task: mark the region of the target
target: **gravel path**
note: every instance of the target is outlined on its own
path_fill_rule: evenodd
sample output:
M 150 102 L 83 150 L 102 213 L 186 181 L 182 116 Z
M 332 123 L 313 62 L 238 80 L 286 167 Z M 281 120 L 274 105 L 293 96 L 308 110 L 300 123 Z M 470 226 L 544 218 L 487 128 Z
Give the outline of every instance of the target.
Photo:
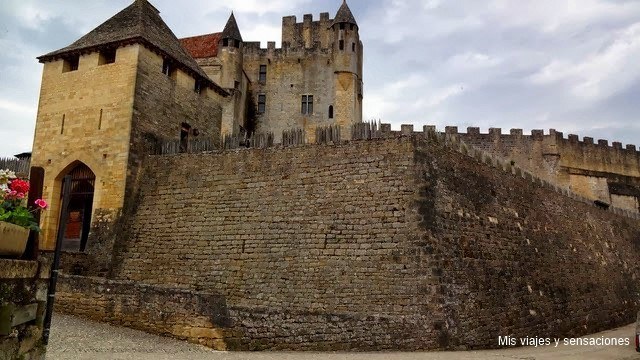
M 139 331 L 90 321 L 66 315 L 54 314 L 47 360 L 99 360 L 103 359 L 128 360 L 235 360 L 247 359 L 252 360 L 408 360 L 469 360 L 473 359 L 502 360 L 508 359 L 529 360 L 564 359 L 610 359 L 621 360 L 640 359 L 640 354 L 634 351 L 633 342 L 628 346 L 597 346 L 589 347 L 567 346 L 535 348 L 528 347 L 499 350 L 464 352 L 396 353 L 286 353 L 264 352 L 255 353 L 219 352 L 200 346 L 168 338 L 152 335 Z M 620 337 L 628 337 L 634 333 L 634 326 L 630 325 L 618 329 L 597 334 L 593 336 Z

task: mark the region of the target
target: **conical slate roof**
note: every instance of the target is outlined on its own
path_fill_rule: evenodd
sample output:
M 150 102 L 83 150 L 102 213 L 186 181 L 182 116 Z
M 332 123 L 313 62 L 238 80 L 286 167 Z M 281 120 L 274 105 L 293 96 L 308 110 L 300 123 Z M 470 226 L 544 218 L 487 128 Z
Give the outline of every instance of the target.
M 353 24 L 357 26 L 357 23 L 351 11 L 346 2 L 346 0 L 343 0 L 343 3 L 339 9 L 335 17 L 332 25 L 335 24 L 342 23 L 346 23 Z
M 135 0 L 132 4 L 115 15 L 78 40 L 66 47 L 39 57 L 40 62 L 44 62 L 54 60 L 68 54 L 79 53 L 87 53 L 106 46 L 117 46 L 127 43 L 141 43 L 154 48 L 175 60 L 188 72 L 194 73 L 214 84 L 182 46 L 180 42 L 160 16 L 158 10 L 146 0 Z
M 243 40 L 234 15 L 233 12 L 232 12 L 224 29 L 222 33 L 222 38 L 225 39 L 231 39 L 238 40 L 242 42 Z

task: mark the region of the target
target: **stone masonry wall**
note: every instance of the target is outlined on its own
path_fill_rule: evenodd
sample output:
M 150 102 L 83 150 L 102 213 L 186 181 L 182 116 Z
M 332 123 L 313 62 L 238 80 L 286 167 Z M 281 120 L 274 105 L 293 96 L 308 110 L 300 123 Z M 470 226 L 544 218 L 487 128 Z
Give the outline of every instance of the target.
M 45 358 L 46 345 L 42 341 L 44 315 L 46 307 L 48 282 L 50 267 L 50 262 L 43 258 L 38 261 L 28 261 L 5 259 L 0 259 L 0 359 L 16 359 L 33 360 Z
M 224 296 L 229 308 L 239 309 L 233 325 L 243 335 L 230 341 L 238 342 L 240 348 L 267 348 L 282 347 L 302 349 L 320 348 L 322 341 L 349 344 L 356 348 L 392 348 L 399 344 L 417 349 L 421 344 L 434 344 L 432 321 L 437 315 L 437 310 L 428 311 L 428 318 L 422 311 L 429 308 L 429 297 L 415 297 L 418 284 L 417 275 L 395 256 L 406 246 L 409 233 L 406 218 L 414 193 L 411 143 L 400 139 L 377 142 L 362 142 L 341 146 L 325 146 L 228 152 L 220 154 L 151 157 L 141 192 L 140 203 L 130 225 L 131 233 L 118 260 L 119 266 L 114 273 L 116 278 L 187 290 L 214 292 Z M 421 334 L 405 340 L 406 329 L 417 323 L 422 325 Z M 378 328 L 378 337 L 367 337 L 369 327 Z M 367 324 L 356 338 L 349 332 Z M 308 338 L 317 333 L 318 341 Z M 381 327 L 379 320 L 389 324 Z
M 131 230 L 116 258 L 113 283 L 171 289 L 186 300 L 166 300 L 177 307 L 156 312 L 144 310 L 144 302 L 131 299 L 129 290 L 115 291 L 106 300 L 94 290 L 75 287 L 60 297 L 81 297 L 62 305 L 73 311 L 79 301 L 94 309 L 87 312 L 109 311 L 109 320 L 139 327 L 151 323 L 148 316 L 191 316 L 192 293 L 211 294 L 228 312 L 228 323 L 211 323 L 211 333 L 217 336 L 213 346 L 226 349 L 359 350 L 398 349 L 402 350 L 488 348 L 497 346 L 498 335 L 557 337 L 578 336 L 631 322 L 637 309 L 640 244 L 639 222 L 568 197 L 538 182 L 498 170 L 460 152 L 463 148 L 443 144 L 441 137 L 420 135 L 342 144 L 232 151 L 210 154 L 149 157 L 137 209 L 129 217 Z M 185 336 L 191 329 L 166 330 L 165 325 L 152 325 L 159 331 L 203 343 L 201 336 Z M 136 305 L 122 316 L 123 302 Z M 162 298 L 142 297 L 150 303 L 162 303 Z
M 511 129 L 509 134 L 502 134 L 501 129 L 489 129 L 489 133 L 481 133 L 477 127 L 469 127 L 466 133 L 458 134 L 466 143 L 510 160 L 519 166 L 532 172 L 538 176 L 594 200 L 599 200 L 612 204 L 614 200 L 609 184 L 621 184 L 634 187 L 640 191 L 640 154 L 634 145 L 623 146 L 618 142 L 613 142 L 610 147 L 608 140 L 599 140 L 594 143 L 594 138 L 586 137 L 580 142 L 577 135 L 569 135 L 565 138 L 562 133 L 552 129 L 546 134 L 541 130 L 533 130 L 531 135 L 524 135 L 521 129 Z M 632 198 L 622 202 L 618 201 L 613 205 L 624 207 L 629 210 L 639 211 Z M 453 134 L 458 132 L 456 127 L 447 127 L 447 133 Z
M 79 161 L 88 166 L 97 177 L 93 207 L 109 214 L 117 214 L 123 206 L 133 106 L 133 99 L 139 51 L 138 44 L 118 48 L 115 63 L 100 65 L 98 51 L 80 56 L 78 70 L 63 72 L 64 60 L 45 62 L 43 72 L 31 165 L 45 168 L 43 196 L 50 204 L 50 210 L 43 214 L 42 223 L 41 247 L 46 250 L 54 250 L 61 203 L 62 178 Z
M 334 78 L 334 68 L 331 64 L 332 55 L 329 50 L 316 48 L 308 49 L 277 49 L 273 48 L 263 49 L 252 47 L 250 43 L 244 50 L 244 69 L 251 82 L 252 94 L 257 105 L 259 95 L 266 95 L 265 113 L 257 114 L 258 124 L 258 132 L 273 132 L 277 143 L 282 141 L 282 131 L 294 128 L 305 129 L 307 136 L 307 142 L 315 141 L 315 129 L 319 126 L 327 126 L 335 123 L 335 118 L 329 119 L 329 106 L 336 106 Z M 302 100 L 302 95 L 313 95 L 313 114 L 301 114 Z M 266 82 L 260 82 L 259 78 L 260 65 L 267 65 Z
M 638 305 L 640 289 L 635 279 L 640 275 L 640 229 L 638 220 L 618 216 L 587 203 L 571 199 L 524 178 L 500 171 L 446 148 L 419 143 L 416 152 L 416 161 L 421 168 L 423 198 L 418 203 L 422 219 L 421 225 L 423 244 L 417 253 L 432 262 L 432 273 L 437 275 L 439 287 L 439 302 L 444 306 L 446 322 L 445 346 L 473 348 L 496 347 L 498 336 L 573 337 L 600 331 L 633 322 Z

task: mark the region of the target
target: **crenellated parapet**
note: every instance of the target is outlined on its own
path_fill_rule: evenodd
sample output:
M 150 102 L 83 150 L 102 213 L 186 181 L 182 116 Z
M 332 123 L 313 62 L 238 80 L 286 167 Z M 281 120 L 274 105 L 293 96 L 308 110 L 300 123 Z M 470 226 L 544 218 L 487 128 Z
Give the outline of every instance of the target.
M 289 16 L 283 17 L 282 24 L 282 43 L 284 48 L 308 48 L 313 46 L 317 43 L 322 48 L 329 48 L 331 45 L 331 32 L 329 29 L 333 21 L 330 17 L 328 12 L 322 12 L 320 16 L 319 20 L 313 20 L 313 14 L 304 14 L 302 22 L 297 22 L 296 16 Z

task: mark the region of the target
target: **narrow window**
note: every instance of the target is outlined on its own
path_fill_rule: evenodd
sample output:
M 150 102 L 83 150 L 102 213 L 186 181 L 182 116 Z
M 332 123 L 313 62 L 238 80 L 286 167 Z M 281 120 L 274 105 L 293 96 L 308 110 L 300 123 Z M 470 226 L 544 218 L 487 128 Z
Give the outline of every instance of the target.
M 240 86 L 240 82 L 238 81 L 234 81 L 234 89 L 238 90 Z
M 356 44 L 354 43 L 352 43 L 352 51 L 355 52 L 356 50 Z
M 238 40 L 234 40 L 234 47 L 236 48 L 240 48 L 240 46 L 241 42 Z
M 259 82 L 264 83 L 266 82 L 267 68 L 267 66 L 265 65 L 260 65 L 259 76 Z
M 345 23 L 340 23 L 340 29 L 343 30 L 345 29 Z
M 223 39 L 223 47 L 227 47 L 228 45 L 228 39 Z
M 199 79 L 199 78 L 195 80 L 194 91 L 195 92 L 198 94 L 201 94 L 202 90 L 202 83 L 203 83 L 202 79 Z
M 78 70 L 79 66 L 79 56 L 77 55 L 73 55 L 75 56 L 70 56 L 64 59 L 63 68 L 63 72 L 67 72 L 74 71 Z
M 116 57 L 116 49 L 105 49 L 101 51 L 100 50 L 99 59 L 99 65 L 103 65 L 108 64 L 115 63 Z
M 313 114 L 313 95 L 302 95 L 301 113 L 304 114 L 309 115 Z
M 261 113 L 265 113 L 266 109 L 266 95 L 262 94 L 261 94 L 259 95 L 258 96 L 258 113 L 263 114 Z
M 180 140 L 180 152 L 188 152 L 189 137 L 191 126 L 187 123 L 182 123 L 181 125 Z
M 328 111 L 328 117 L 329 119 L 333 119 L 334 115 L 334 110 L 333 105 L 330 105 Z
M 101 129 L 103 114 L 103 109 L 100 109 L 99 117 L 98 130 L 102 130 Z
M 162 70 L 163 74 L 164 74 L 170 77 L 173 77 L 176 69 L 173 63 L 168 59 L 164 59 L 163 64 L 163 68 Z
M 344 40 L 339 40 L 339 50 L 344 50 Z
M 350 30 L 354 30 L 354 24 L 350 24 Z
M 65 120 L 66 114 L 63 114 L 61 124 L 61 130 L 60 134 L 64 134 Z

